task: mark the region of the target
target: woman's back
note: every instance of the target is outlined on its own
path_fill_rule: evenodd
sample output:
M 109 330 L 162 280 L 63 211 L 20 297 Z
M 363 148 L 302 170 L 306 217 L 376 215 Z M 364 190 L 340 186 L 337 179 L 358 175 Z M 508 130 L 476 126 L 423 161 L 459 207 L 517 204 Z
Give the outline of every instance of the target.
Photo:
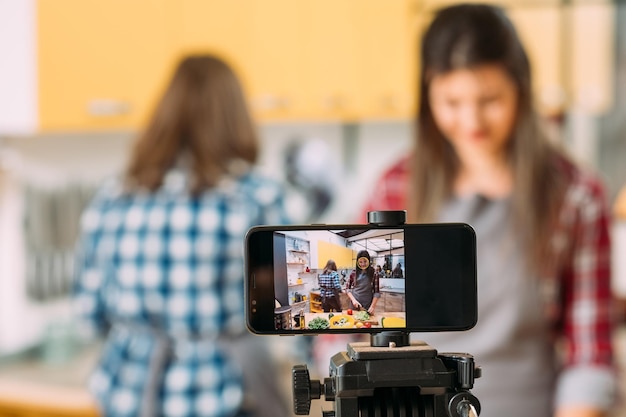
M 79 282 L 77 301 L 83 315 L 91 318 L 93 324 L 103 330 L 112 327 L 97 371 L 92 379 L 92 387 L 111 415 L 135 415 L 142 401 L 144 410 L 159 403 L 154 399 L 158 391 L 166 415 L 227 415 L 238 408 L 242 399 L 241 372 L 235 362 L 227 360 L 229 348 L 222 350 L 219 343 L 231 343 L 244 333 L 243 241 L 246 231 L 253 225 L 267 223 L 280 224 L 286 221 L 280 189 L 277 185 L 252 173 L 223 180 L 214 189 L 195 195 L 189 193 L 186 174 L 179 170 L 172 170 L 167 175 L 161 189 L 152 193 L 124 193 L 121 183 L 112 182 L 103 187 L 83 216 L 81 275 L 87 278 Z M 144 394 L 149 383 L 159 387 L 148 398 Z M 199 396 L 185 396 L 196 391 Z

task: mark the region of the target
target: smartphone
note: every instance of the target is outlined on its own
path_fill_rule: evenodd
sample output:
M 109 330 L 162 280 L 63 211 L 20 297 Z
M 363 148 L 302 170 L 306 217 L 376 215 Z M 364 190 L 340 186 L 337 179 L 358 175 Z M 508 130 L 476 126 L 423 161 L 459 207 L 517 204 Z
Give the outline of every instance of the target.
M 245 241 L 245 269 L 246 319 L 249 330 L 254 333 L 286 335 L 332 333 L 373 333 L 389 330 L 412 332 L 460 331 L 472 328 L 477 323 L 477 292 L 476 237 L 472 227 L 464 223 L 435 223 L 389 226 L 344 224 L 325 225 L 257 226 L 248 231 Z

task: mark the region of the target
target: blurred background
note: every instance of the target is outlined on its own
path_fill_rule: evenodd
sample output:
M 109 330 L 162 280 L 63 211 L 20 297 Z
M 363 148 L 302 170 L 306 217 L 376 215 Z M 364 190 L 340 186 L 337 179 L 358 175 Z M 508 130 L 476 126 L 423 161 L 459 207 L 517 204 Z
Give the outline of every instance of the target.
M 32 406 L 38 388 L 43 402 L 62 403 L 65 394 L 72 398 L 62 415 L 84 415 L 82 385 L 94 353 L 75 342 L 68 300 L 78 216 L 98 184 L 124 167 L 131 142 L 148 117 L 180 56 L 198 51 L 218 52 L 234 66 L 244 83 L 262 138 L 260 170 L 289 184 L 291 211 L 300 222 L 357 222 L 363 201 L 381 172 L 410 148 L 416 97 L 417 42 L 434 9 L 452 2 L 441 0 L 0 0 L 0 415 L 54 415 L 42 414 L 2 414 L 2 404 L 26 394 Z M 604 175 L 614 210 L 614 290 L 619 298 L 626 298 L 626 192 L 619 194 L 626 183 L 626 3 L 618 0 L 504 0 L 499 2 L 513 19 L 530 54 L 538 105 L 555 140 L 564 143 L 575 157 Z

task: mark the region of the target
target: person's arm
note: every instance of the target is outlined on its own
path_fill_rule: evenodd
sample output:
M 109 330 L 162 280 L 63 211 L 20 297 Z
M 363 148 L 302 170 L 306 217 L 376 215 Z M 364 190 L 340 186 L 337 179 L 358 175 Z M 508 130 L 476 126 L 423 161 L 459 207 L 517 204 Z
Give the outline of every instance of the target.
M 81 233 L 76 246 L 73 293 L 72 298 L 74 312 L 78 316 L 80 329 L 83 336 L 89 338 L 104 334 L 108 327 L 108 323 L 105 318 L 105 309 L 102 291 L 105 284 L 106 271 L 97 261 L 97 253 L 103 217 L 103 211 L 97 202 L 89 206 L 81 217 Z
M 368 310 L 369 313 L 373 315 L 375 311 L 375 309 L 380 297 L 379 282 L 379 275 L 375 273 L 373 275 L 372 289 L 373 293 L 373 299 L 369 309 Z
M 609 214 L 602 186 L 592 181 L 576 192 L 570 192 L 566 204 L 572 205 L 573 221 L 568 227 L 571 236 L 567 236 L 573 245 L 569 262 L 563 272 L 563 297 L 564 303 L 562 307 L 564 348 L 564 367 L 559 377 L 556 394 L 556 416 L 581 417 L 603 416 L 610 408 L 614 399 L 616 384 L 614 372 L 612 340 L 613 328 L 610 258 Z
M 340 279 L 338 272 L 335 271 L 333 274 L 334 282 L 334 288 L 341 292 L 342 288 L 341 286 Z
M 376 306 L 380 297 L 374 297 L 371 304 L 369 310 L 368 308 L 368 313 L 370 313 L 372 315 L 374 315 Z

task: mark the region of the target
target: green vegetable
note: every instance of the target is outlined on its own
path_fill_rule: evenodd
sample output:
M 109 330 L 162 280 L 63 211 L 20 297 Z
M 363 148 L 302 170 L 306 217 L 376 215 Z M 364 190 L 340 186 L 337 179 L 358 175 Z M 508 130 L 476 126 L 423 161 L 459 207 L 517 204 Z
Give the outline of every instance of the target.
M 335 315 L 333 313 L 329 313 L 328 318 L 330 319 Z
M 355 313 L 354 314 L 354 318 L 357 320 L 362 321 L 366 321 L 370 319 L 370 314 L 366 311 L 362 310 L 364 311 L 359 311 Z
M 328 329 L 330 325 L 329 321 L 325 319 L 320 317 L 316 317 L 316 318 L 311 319 L 308 324 L 308 328 L 313 330 Z

